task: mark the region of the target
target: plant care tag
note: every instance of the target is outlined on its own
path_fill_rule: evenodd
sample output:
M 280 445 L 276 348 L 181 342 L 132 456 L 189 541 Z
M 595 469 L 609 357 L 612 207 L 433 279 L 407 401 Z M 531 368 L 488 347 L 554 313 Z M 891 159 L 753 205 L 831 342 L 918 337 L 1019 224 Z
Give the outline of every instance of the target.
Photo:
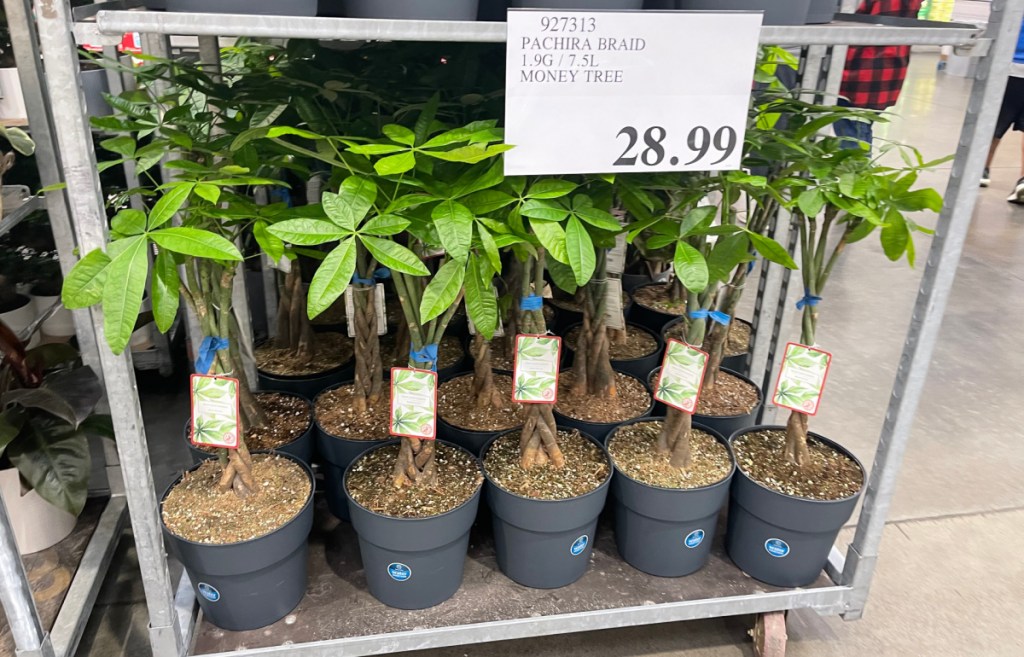
M 389 430 L 391 435 L 432 440 L 436 438 L 437 395 L 437 372 L 408 368 L 391 368 L 391 406 Z
M 762 19 L 762 12 L 694 12 L 523 10 L 508 11 L 505 140 L 516 147 L 504 155 L 506 176 L 595 173 L 730 170 L 740 168 L 750 96 Z M 601 111 L 584 111 L 580 108 L 597 108 Z
M 829 352 L 792 342 L 787 344 L 782 365 L 773 397 L 773 403 L 777 406 L 812 416 L 818 412 L 820 400 L 831 364 L 832 356 Z
M 626 233 L 622 233 L 616 236 L 616 245 L 608 251 L 606 258 L 606 270 L 608 274 L 612 274 L 621 275 L 625 268 L 627 249 Z
M 625 321 L 623 303 L 622 283 L 621 279 L 615 278 L 610 278 L 605 281 L 605 293 L 606 297 L 605 308 L 605 324 L 607 328 L 617 330 L 625 330 Z
M 561 338 L 556 336 L 520 334 L 516 336 L 516 349 L 513 372 L 513 401 L 524 403 L 553 404 L 557 402 L 558 383 L 561 348 Z
M 217 447 L 236 449 L 239 445 L 240 423 L 238 396 L 238 379 L 227 377 L 191 374 L 191 443 L 198 446 Z
M 708 364 L 708 354 L 685 343 L 674 339 L 668 339 L 666 352 L 655 388 L 654 396 L 656 400 L 674 408 L 692 415 L 696 410 L 703 381 L 704 374 Z
M 377 332 L 379 336 L 387 334 L 387 326 L 384 284 L 378 283 L 375 287 L 375 309 L 377 317 Z M 355 311 L 353 294 L 366 294 L 366 292 L 355 290 L 354 286 L 350 285 L 346 290 L 344 297 L 347 322 L 348 337 L 355 338 L 355 323 L 354 319 Z

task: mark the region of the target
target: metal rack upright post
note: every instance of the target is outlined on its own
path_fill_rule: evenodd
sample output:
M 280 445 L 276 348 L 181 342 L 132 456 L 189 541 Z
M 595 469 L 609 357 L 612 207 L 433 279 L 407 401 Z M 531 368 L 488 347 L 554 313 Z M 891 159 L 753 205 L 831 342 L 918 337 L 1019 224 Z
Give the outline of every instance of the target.
M 977 196 L 977 187 L 1024 8 L 1024 0 L 994 0 L 988 30 L 982 35 L 971 26 L 897 21 L 897 25 L 871 25 L 848 17 L 828 25 L 799 27 L 766 26 L 760 37 L 764 44 L 825 47 L 849 45 L 956 45 L 981 57 L 941 214 L 907 336 L 853 542 L 844 552 L 835 546 L 824 576 L 812 587 L 791 590 L 760 587 L 721 560 L 703 576 L 695 575 L 668 586 L 645 580 L 650 596 L 661 595 L 657 603 L 610 601 L 607 606 L 586 608 L 567 601 L 545 613 L 498 616 L 453 625 L 445 619 L 399 627 L 370 621 L 365 634 L 343 633 L 255 649 L 203 649 L 217 654 L 322 657 L 339 654 L 363 655 L 672 621 L 804 608 L 858 619 L 865 606 L 887 512 Z M 106 243 L 107 222 L 78 74 L 74 40 L 110 44 L 127 31 L 151 35 L 233 36 L 355 40 L 501 42 L 506 38 L 504 23 L 433 22 L 111 11 L 99 10 L 91 21 L 75 23 L 66 0 L 33 0 L 55 125 L 63 127 L 57 136 L 76 244 L 83 254 Z M 99 357 L 112 406 L 121 462 L 149 612 L 151 640 L 155 657 L 182 657 L 193 646 L 194 599 L 186 579 L 176 591 L 169 574 L 130 355 L 116 356 L 101 348 Z M 753 372 L 771 367 L 782 319 L 786 278 L 777 267 L 766 267 L 760 282 L 758 305 L 762 328 L 755 347 Z M 321 612 L 398 619 L 383 607 L 328 597 Z M 466 582 L 466 596 L 493 596 L 495 583 Z M 102 335 L 102 315 L 96 309 L 84 315 L 97 335 Z M 541 605 L 540 601 L 517 591 L 523 603 Z M 503 602 L 472 598 L 481 605 Z M 776 237 L 786 238 L 784 220 Z M 715 576 L 728 581 L 716 586 Z

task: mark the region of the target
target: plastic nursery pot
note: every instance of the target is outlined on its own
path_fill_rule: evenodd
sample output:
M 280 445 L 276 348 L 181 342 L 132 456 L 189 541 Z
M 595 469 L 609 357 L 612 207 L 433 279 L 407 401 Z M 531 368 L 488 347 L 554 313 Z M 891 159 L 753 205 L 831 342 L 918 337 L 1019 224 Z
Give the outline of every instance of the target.
M 628 322 L 640 325 L 660 335 L 665 325 L 681 317 L 681 314 L 675 314 L 666 312 L 644 305 L 637 300 L 636 294 L 643 288 L 657 286 L 666 287 L 667 283 L 654 282 L 638 286 L 631 291 L 632 302 L 627 317 Z
M 734 455 L 728 442 L 720 433 L 694 422 L 693 427 L 711 435 L 728 450 L 732 465 L 728 475 L 721 481 L 701 488 L 685 489 L 664 488 L 644 483 L 624 474 L 616 465 L 611 490 L 615 501 L 616 545 L 624 560 L 638 570 L 660 577 L 678 577 L 691 574 L 701 569 L 708 561 L 718 522 L 718 516 L 727 498 L 730 482 L 736 469 Z M 664 417 L 635 419 L 622 423 L 619 428 L 640 422 L 664 422 Z
M 313 475 L 308 465 L 289 455 L 281 455 L 293 460 L 301 466 L 310 480 L 310 493 L 302 510 L 285 525 L 263 536 L 239 543 L 216 545 L 193 542 L 175 535 L 161 522 L 169 551 L 182 562 L 192 584 L 206 620 L 223 629 L 237 631 L 256 629 L 276 622 L 294 609 L 304 596 L 307 585 L 308 536 L 313 523 Z M 171 490 L 182 480 L 180 476 L 165 492 L 161 500 L 161 508 Z
M 534 588 L 557 588 L 569 585 L 582 577 L 588 568 L 599 516 L 604 507 L 612 478 L 610 467 L 608 476 L 596 489 L 578 497 L 561 500 L 543 500 L 520 496 L 502 488 L 490 478 L 485 468 L 487 502 L 492 514 L 492 523 L 499 568 L 508 577 L 519 584 Z M 601 442 L 582 431 L 583 436 L 598 446 L 610 464 L 611 460 Z M 517 429 L 498 435 L 486 445 L 482 453 L 484 457 L 495 439 Z
M 727 416 L 715 416 L 695 414 L 694 421 L 711 428 L 725 436 L 730 436 L 737 431 L 744 429 L 753 425 L 756 421 L 764 402 L 763 394 L 759 387 L 749 378 L 738 373 L 722 367 L 719 372 L 725 372 L 739 378 L 757 390 L 758 402 L 750 412 L 741 415 Z
M 294 440 L 271 451 L 280 454 L 287 454 L 306 464 L 311 464 L 314 456 L 314 442 L 313 408 L 308 398 L 300 394 L 280 392 L 301 399 L 307 404 L 310 414 L 309 424 L 304 432 Z M 208 459 L 215 458 L 218 454 L 205 451 L 192 444 L 190 438 L 191 418 L 187 418 L 184 425 L 183 438 L 191 453 L 193 462 L 197 465 Z
M 731 356 L 726 356 L 722 358 L 721 367 L 744 376 L 749 373 L 748 352 Z M 661 330 L 660 335 L 663 341 L 667 342 L 670 331 L 684 321 L 684 317 L 678 317 L 665 325 Z M 745 320 L 734 318 L 730 321 L 740 323 L 746 325 L 752 329 L 752 324 Z
M 287 2 L 281 2 L 277 0 L 165 0 L 166 11 L 174 12 L 224 13 L 256 15 L 307 16 L 315 16 L 317 12 L 317 0 L 291 0 Z
M 491 431 L 481 431 L 463 428 L 450 423 L 444 419 L 442 415 L 438 412 L 437 421 L 437 428 L 438 436 L 442 439 L 455 444 L 465 449 L 477 457 L 481 455 L 484 447 L 494 438 L 499 435 L 518 428 L 506 429 Z M 440 385 L 462 376 L 472 376 L 473 372 L 467 372 L 450 377 Z
M 385 605 L 401 609 L 422 609 L 437 605 L 451 597 L 461 585 L 469 541 L 470 529 L 476 517 L 483 486 L 478 487 L 472 496 L 460 506 L 446 513 L 426 518 L 400 518 L 381 515 L 368 510 L 353 499 L 347 489 L 347 479 L 357 459 L 346 470 L 344 490 L 353 526 L 358 536 L 360 552 L 370 593 Z M 399 441 L 390 441 L 367 450 L 365 454 Z M 463 449 L 450 443 L 443 443 L 455 449 Z
M 313 399 L 325 389 L 339 384 L 344 381 L 352 379 L 354 375 L 354 356 L 341 365 L 321 373 L 307 375 L 289 376 L 272 374 L 263 370 L 258 370 L 258 381 L 260 389 L 266 391 L 280 391 L 300 395 L 308 399 Z
M 576 429 L 585 434 L 593 437 L 603 444 L 611 431 L 623 421 L 603 422 L 592 422 L 578 419 L 558 412 L 557 405 L 553 412 L 558 425 L 572 429 Z M 651 395 L 651 402 L 647 408 L 638 418 L 649 417 L 654 407 L 653 395 Z M 650 391 L 649 386 L 639 377 L 628 375 L 641 382 L 645 390 Z
M 623 273 L 621 277 L 623 289 L 628 292 L 632 292 L 637 287 L 654 282 L 650 276 L 646 274 L 629 274 Z
M 346 13 L 349 17 L 364 18 L 406 19 L 423 20 L 457 20 L 474 21 L 477 17 L 479 0 L 416 0 L 412 2 L 408 0 L 343 0 Z
M 344 474 L 349 465 L 361 454 L 390 440 L 390 436 L 383 436 L 378 440 L 355 440 L 332 434 L 322 427 L 315 415 L 316 401 L 313 403 L 313 422 L 315 429 L 316 446 L 324 477 L 324 490 L 329 510 L 335 517 L 346 521 L 350 520 L 348 505 L 344 489 Z M 332 387 L 321 392 L 322 395 L 343 385 L 352 385 L 352 380 Z
M 721 11 L 732 10 L 764 10 L 763 25 L 804 25 L 807 21 L 811 0 L 677 0 L 677 9 Z
M 628 359 L 611 359 L 613 369 L 619 372 L 625 373 L 642 380 L 654 368 L 660 365 L 663 355 L 664 343 L 661 337 L 645 327 L 632 323 L 627 323 L 629 330 L 647 333 L 656 343 L 655 349 L 647 355 Z M 570 368 L 575 358 L 575 350 L 569 345 L 567 341 L 563 341 L 563 367 Z M 569 327 L 565 332 L 560 334 L 564 337 L 570 334 L 574 329 L 583 324 L 576 324 Z
M 572 326 L 583 323 L 583 315 L 582 311 L 573 309 L 564 305 L 557 300 L 549 299 L 544 299 L 545 306 L 551 308 L 553 312 L 553 320 L 548 324 L 551 331 L 558 335 L 563 335 L 566 330 Z
M 522 8 L 567 9 L 627 10 L 637 10 L 642 8 L 644 0 L 509 0 L 509 7 Z
M 738 467 L 731 486 L 726 543 L 727 554 L 739 568 L 756 579 L 775 586 L 788 587 L 807 586 L 814 582 L 824 569 L 831 549 L 841 528 L 850 517 L 863 487 L 856 494 L 842 500 L 826 501 L 791 496 L 772 490 L 753 480 Z M 863 465 L 851 452 L 818 434 L 809 431 L 809 436 L 852 459 L 864 473 Z M 785 426 L 755 426 L 733 434 L 730 439 L 731 445 L 743 434 L 764 430 L 785 430 Z

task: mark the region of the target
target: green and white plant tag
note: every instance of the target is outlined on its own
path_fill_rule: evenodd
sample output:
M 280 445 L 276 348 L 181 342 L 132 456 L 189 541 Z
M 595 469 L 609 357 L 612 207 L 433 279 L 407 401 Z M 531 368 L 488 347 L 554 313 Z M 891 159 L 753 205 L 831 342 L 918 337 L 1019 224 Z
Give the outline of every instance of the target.
M 777 406 L 812 416 L 817 413 L 833 356 L 828 352 L 812 347 L 791 342 L 787 344 L 782 365 L 773 397 L 773 403 Z
M 519 334 L 516 338 L 516 349 L 513 372 L 513 401 L 524 403 L 553 404 L 557 402 L 559 370 L 561 347 L 561 338 L 556 336 Z
M 238 449 L 241 428 L 238 397 L 238 379 L 228 377 L 191 374 L 191 443 L 198 446 Z
M 692 415 L 696 410 L 709 358 L 707 353 L 675 339 L 669 339 L 658 380 L 655 386 L 654 396 L 656 400 L 676 409 Z
M 378 282 L 375 287 L 375 309 L 377 317 L 377 332 L 379 336 L 387 334 L 387 326 L 384 285 Z M 354 321 L 355 313 L 353 293 L 355 293 L 354 286 L 350 285 L 346 290 L 344 295 L 348 337 L 355 338 L 355 326 Z
M 437 372 L 408 368 L 391 368 L 391 406 L 389 428 L 390 435 L 432 440 L 436 439 L 437 399 Z

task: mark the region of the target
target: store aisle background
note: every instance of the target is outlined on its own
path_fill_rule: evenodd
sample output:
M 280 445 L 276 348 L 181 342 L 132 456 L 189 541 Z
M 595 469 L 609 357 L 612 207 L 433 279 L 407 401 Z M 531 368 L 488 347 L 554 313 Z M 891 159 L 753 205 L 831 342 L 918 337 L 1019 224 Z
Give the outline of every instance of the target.
M 1003 201 L 1020 174 L 1022 136 L 1016 132 L 1006 139 L 992 171 L 993 185 L 981 193 L 883 541 L 877 573 L 865 617 L 853 623 L 801 611 L 789 614 L 790 657 L 849 657 L 869 655 L 927 655 L 931 657 L 1019 657 L 1024 654 L 1024 640 L 1018 626 L 1024 606 L 1024 451 L 1021 447 L 1024 407 L 1020 391 L 1024 356 L 1018 336 L 1024 317 L 1024 208 Z M 821 306 L 820 346 L 835 352 L 835 361 L 823 407 L 811 428 L 850 447 L 867 465 L 871 463 L 929 244 L 925 236 L 917 237 L 918 269 L 887 261 L 874 240 L 855 246 L 835 274 Z M 737 657 L 753 655 L 746 633 L 753 619 L 738 617 L 476 645 L 408 654 L 412 657 L 607 656 Z M 897 119 L 875 132 L 880 137 L 916 145 L 931 159 L 954 151 L 969 91 L 969 80 L 936 73 L 937 53 L 915 53 Z M 149 654 L 144 600 L 131 540 L 124 540 L 78 654 L 82 657 L 140 657 Z M 165 385 L 147 391 L 143 403 L 156 481 L 161 491 L 189 460 L 179 435 L 188 400 Z M 948 165 L 926 177 L 928 183 L 942 190 L 949 174 Z M 973 18 L 985 2 L 965 2 Z M 853 531 L 845 530 L 841 540 L 848 541 Z

